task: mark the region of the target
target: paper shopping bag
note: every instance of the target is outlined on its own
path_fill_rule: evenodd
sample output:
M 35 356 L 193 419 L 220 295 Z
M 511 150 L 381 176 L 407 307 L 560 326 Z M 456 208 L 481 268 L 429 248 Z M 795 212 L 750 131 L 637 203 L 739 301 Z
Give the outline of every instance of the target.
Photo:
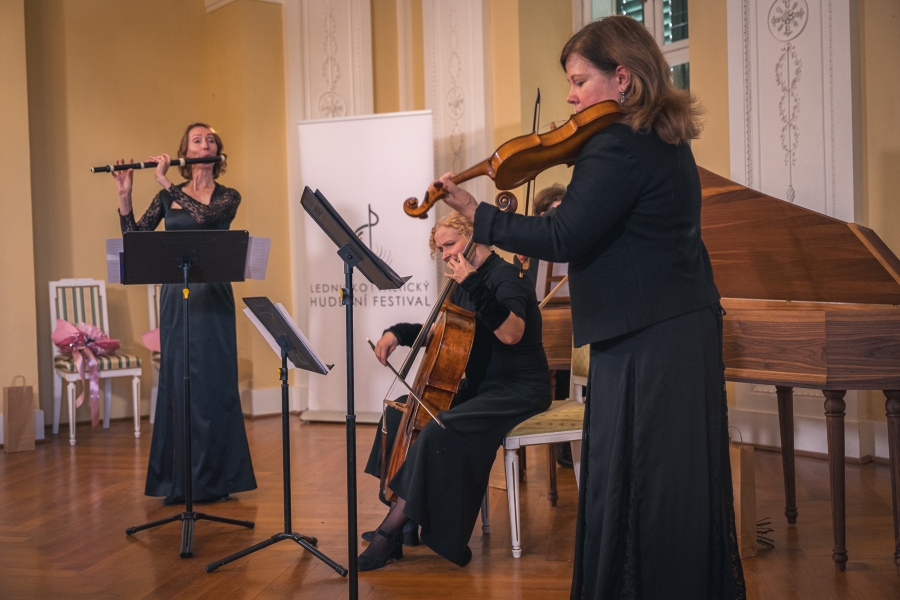
M 25 377 L 18 376 L 13 379 L 12 386 L 3 388 L 3 409 L 4 449 L 6 453 L 35 450 L 35 428 L 33 398 L 33 387 L 25 385 Z M 18 378 L 22 378 L 22 386 L 16 386 L 15 382 Z

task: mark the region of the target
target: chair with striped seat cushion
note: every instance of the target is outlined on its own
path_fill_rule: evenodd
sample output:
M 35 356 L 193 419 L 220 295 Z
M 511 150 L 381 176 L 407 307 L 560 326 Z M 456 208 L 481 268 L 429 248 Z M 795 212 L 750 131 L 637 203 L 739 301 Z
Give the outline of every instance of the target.
M 590 358 L 588 346 L 572 350 L 570 394 L 568 400 L 554 401 L 549 409 L 522 422 L 507 434 L 503 442 L 505 453 L 505 468 L 510 519 L 511 541 L 513 557 L 518 558 L 522 555 L 519 477 L 519 449 L 527 446 L 548 444 L 553 449 L 548 455 L 552 494 L 556 491 L 555 478 L 556 443 L 571 443 L 572 454 L 577 485 L 580 478 L 580 464 L 584 409 L 582 388 L 586 385 Z
M 101 280 L 81 279 L 65 279 L 50 282 L 51 329 L 55 328 L 57 318 L 76 324 L 87 323 L 98 327 L 109 335 L 105 282 Z M 121 353 L 115 353 L 98 357 L 100 379 L 105 380 L 103 428 L 109 429 L 111 394 L 111 380 L 115 377 L 130 376 L 132 380 L 133 412 L 135 437 L 140 437 L 140 394 L 141 360 L 138 356 Z M 67 382 L 68 408 L 70 444 L 75 445 L 75 413 L 76 385 L 81 379 L 71 356 L 63 354 L 53 344 L 54 378 L 54 402 L 53 433 L 58 435 L 63 379 Z
M 151 331 L 159 327 L 160 308 L 161 284 L 147 284 L 148 296 L 148 305 L 150 328 Z M 151 424 L 155 423 L 155 412 L 158 393 L 158 388 L 159 372 L 161 361 L 161 353 L 156 351 L 151 351 L 152 377 L 151 400 L 149 418 Z

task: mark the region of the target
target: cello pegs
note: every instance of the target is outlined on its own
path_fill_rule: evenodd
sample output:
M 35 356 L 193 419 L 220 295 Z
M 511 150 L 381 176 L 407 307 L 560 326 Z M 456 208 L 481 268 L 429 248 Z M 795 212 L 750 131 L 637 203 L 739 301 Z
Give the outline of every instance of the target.
M 403 209 L 406 214 L 413 217 L 422 218 L 427 218 L 427 208 L 423 207 L 420 208 L 418 199 L 414 197 L 409 197 L 404 203 Z
M 503 191 L 498 193 L 495 199 L 495 204 L 501 211 L 515 213 L 518 206 L 518 201 L 515 195 L 509 191 Z

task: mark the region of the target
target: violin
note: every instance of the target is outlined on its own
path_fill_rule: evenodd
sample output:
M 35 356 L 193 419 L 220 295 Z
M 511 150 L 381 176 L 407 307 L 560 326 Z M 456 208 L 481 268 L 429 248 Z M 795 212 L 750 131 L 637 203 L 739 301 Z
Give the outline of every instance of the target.
M 621 109 L 616 101 L 602 101 L 574 115 L 562 125 L 548 132 L 540 134 L 534 132 L 511 139 L 496 149 L 492 156 L 460 173 L 451 179 L 456 185 L 485 174 L 492 179 L 499 190 L 509 190 L 522 185 L 550 167 L 562 164 L 573 165 L 582 148 L 595 134 L 622 118 Z M 430 208 L 447 194 L 439 180 L 428 187 L 421 204 L 416 198 L 408 198 L 403 205 L 405 213 L 413 217 L 425 218 Z M 516 198 L 510 191 L 502 191 L 494 201 L 503 211 Z

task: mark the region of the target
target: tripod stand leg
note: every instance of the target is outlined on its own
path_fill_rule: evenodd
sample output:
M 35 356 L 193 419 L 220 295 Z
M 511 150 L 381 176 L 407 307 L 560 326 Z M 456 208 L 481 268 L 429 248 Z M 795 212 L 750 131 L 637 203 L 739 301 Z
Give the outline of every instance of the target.
M 239 559 L 271 545 L 283 539 L 284 534 L 277 534 L 264 541 L 240 551 L 225 558 L 206 565 L 206 571 L 209 573 L 224 565 Z
M 332 560 L 321 552 L 306 540 L 310 539 L 310 536 L 304 536 L 294 532 L 288 535 L 293 540 L 325 563 L 341 576 L 345 576 L 348 574 L 348 570 Z
M 250 528 L 255 528 L 255 523 L 251 521 L 245 521 L 205 514 L 201 513 L 195 513 L 195 518 L 199 520 L 200 519 L 229 524 Z
M 167 518 L 144 524 L 126 529 L 126 534 L 131 535 L 137 532 L 172 522 L 179 520 L 182 520 L 182 514 L 178 514 Z
M 180 558 L 190 558 L 193 556 L 192 545 L 196 513 L 185 513 L 183 517 L 182 540 L 180 554 Z

